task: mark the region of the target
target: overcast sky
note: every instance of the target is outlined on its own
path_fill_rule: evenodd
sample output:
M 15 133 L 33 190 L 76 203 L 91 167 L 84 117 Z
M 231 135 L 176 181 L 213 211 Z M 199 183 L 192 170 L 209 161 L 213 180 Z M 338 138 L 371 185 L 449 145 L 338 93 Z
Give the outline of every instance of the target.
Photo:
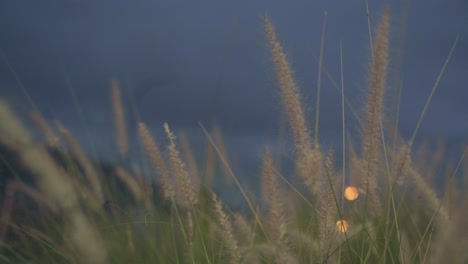
M 327 11 L 324 55 L 323 62 L 332 79 L 324 74 L 322 86 L 320 138 L 325 146 L 340 146 L 341 126 L 341 98 L 333 83 L 340 82 L 339 46 L 342 41 L 345 91 L 357 112 L 363 111 L 363 92 L 366 86 L 370 55 L 368 24 L 364 0 L 276 1 L 256 0 L 234 1 L 175 1 L 73 0 L 37 1 L 0 1 L 0 96 L 13 104 L 19 112 L 26 113 L 32 109 L 15 76 L 19 78 L 39 109 L 49 120 L 60 119 L 90 152 L 91 145 L 98 149 L 99 155 L 108 157 L 115 149 L 111 108 L 109 80 L 115 77 L 121 84 L 127 109 L 131 141 L 136 142 L 135 126 L 138 120 L 146 121 L 155 133 L 162 134 L 162 122 L 168 122 L 176 132 L 186 131 L 196 144 L 203 138 L 198 122 L 209 128 L 215 123 L 220 125 L 239 163 L 245 162 L 247 169 L 255 165 L 265 144 L 277 147 L 281 108 L 277 84 L 263 28 L 262 16 L 268 13 L 276 28 L 277 34 L 287 52 L 302 94 L 311 125 L 314 117 L 317 82 L 317 64 L 324 15 Z M 388 87 L 390 95 L 401 81 L 403 85 L 400 126 L 402 134 L 408 139 L 413 131 L 425 102 L 457 36 L 459 41 L 423 122 L 418 138 L 443 138 L 449 142 L 455 158 L 461 152 L 456 146 L 468 140 L 468 2 L 463 0 L 441 0 L 401 1 L 369 1 L 369 15 L 374 28 L 385 4 L 391 4 L 391 57 Z M 358 129 L 348 108 L 348 133 L 356 138 Z M 86 130 L 70 90 L 74 93 L 84 117 L 92 143 L 86 138 Z M 140 116 L 131 115 L 132 104 Z M 286 155 L 291 155 L 291 147 L 286 147 Z

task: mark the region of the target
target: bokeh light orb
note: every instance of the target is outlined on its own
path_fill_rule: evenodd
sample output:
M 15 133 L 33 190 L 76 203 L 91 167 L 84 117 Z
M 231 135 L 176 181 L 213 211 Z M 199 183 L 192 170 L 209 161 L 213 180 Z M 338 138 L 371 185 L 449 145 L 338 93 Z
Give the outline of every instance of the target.
M 344 196 L 347 200 L 352 201 L 356 200 L 359 196 L 359 192 L 357 188 L 353 186 L 349 186 L 345 188 L 344 192 Z

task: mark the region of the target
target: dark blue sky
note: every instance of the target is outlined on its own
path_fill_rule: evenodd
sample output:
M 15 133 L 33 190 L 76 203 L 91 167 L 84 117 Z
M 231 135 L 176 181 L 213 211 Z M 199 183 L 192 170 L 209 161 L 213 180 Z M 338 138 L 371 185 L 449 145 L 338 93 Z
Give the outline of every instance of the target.
M 113 77 L 121 82 L 127 108 L 131 107 L 130 95 L 135 99 L 139 118 L 128 115 L 131 141 L 135 142 L 136 119 L 144 120 L 159 135 L 162 131 L 162 123 L 166 121 L 178 132 L 184 130 L 196 141 L 203 138 L 198 121 L 209 127 L 214 123 L 220 124 L 239 162 L 255 161 L 266 143 L 276 147 L 281 108 L 276 81 L 263 29 L 262 15 L 268 13 L 276 27 L 278 36 L 288 54 L 304 99 L 311 126 L 314 116 L 318 58 L 324 11 L 328 13 L 324 53 L 324 65 L 334 80 L 339 83 L 339 42 L 343 43 L 344 76 L 346 95 L 357 110 L 361 111 L 370 57 L 368 26 L 364 0 L 330 1 L 145 1 L 106 0 L 102 1 L 73 0 L 39 1 L 0 1 L 0 49 L 38 107 L 48 119 L 60 119 L 89 151 L 94 144 L 102 157 L 115 152 L 109 81 Z M 461 0 L 401 1 L 369 1 L 371 24 L 375 25 L 385 4 L 390 4 L 392 20 L 390 73 L 388 83 L 389 94 L 402 79 L 403 91 L 401 106 L 401 130 L 406 139 L 411 135 L 426 100 L 457 35 L 459 42 L 421 127 L 419 138 L 445 138 L 451 145 L 450 152 L 461 153 L 455 146 L 468 140 L 468 2 Z M 326 146 L 341 145 L 341 99 L 331 80 L 323 76 L 320 138 Z M 22 113 L 32 109 L 4 59 L 0 63 L 0 94 Z M 84 127 L 70 93 L 71 85 L 84 115 L 93 144 L 88 141 Z M 357 124 L 349 116 L 348 131 L 351 136 L 357 136 Z

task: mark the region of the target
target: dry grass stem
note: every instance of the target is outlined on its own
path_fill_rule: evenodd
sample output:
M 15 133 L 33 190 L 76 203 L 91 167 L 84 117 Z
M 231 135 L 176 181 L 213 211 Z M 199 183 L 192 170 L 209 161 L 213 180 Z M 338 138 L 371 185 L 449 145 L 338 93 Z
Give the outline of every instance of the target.
M 272 241 L 279 245 L 283 242 L 284 237 L 286 233 L 286 216 L 283 199 L 284 196 L 280 188 L 273 161 L 271 154 L 268 148 L 265 151 L 263 164 L 262 169 L 262 196 L 265 203 L 269 209 L 269 218 L 272 228 L 272 233 L 271 237 Z

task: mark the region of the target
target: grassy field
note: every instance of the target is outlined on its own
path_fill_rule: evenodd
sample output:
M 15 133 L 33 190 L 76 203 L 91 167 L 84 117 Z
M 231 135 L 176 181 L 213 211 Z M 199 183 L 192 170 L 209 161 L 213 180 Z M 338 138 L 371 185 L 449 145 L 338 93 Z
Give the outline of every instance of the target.
M 464 193 L 468 172 L 467 148 L 453 167 L 446 166 L 440 150 L 430 154 L 423 146 L 416 148 L 413 143 L 440 76 L 436 82 L 412 137 L 405 140 L 398 132 L 396 122 L 384 114 L 385 93 L 391 19 L 389 11 L 385 9 L 374 32 L 364 114 L 360 119 L 360 142 L 348 142 L 345 136 L 345 108 L 344 85 L 341 81 L 343 130 L 342 153 L 323 149 L 317 139 L 319 113 L 318 100 L 315 124 L 309 124 L 305 116 L 300 93 L 281 43 L 277 39 L 273 22 L 265 15 L 264 25 L 280 90 L 282 108 L 287 118 L 289 135 L 294 143 L 295 176 L 302 184 L 296 184 L 282 173 L 280 167 L 266 145 L 261 165 L 261 194 L 259 199 L 252 197 L 241 184 L 226 158 L 228 151 L 224 146 L 218 130 L 209 131 L 201 124 L 207 140 L 205 164 L 197 164 L 186 136 L 176 137 L 169 124 L 163 124 L 167 138 L 155 139 L 145 123 L 129 124 L 138 126 L 140 143 L 157 179 L 143 175 L 140 168 L 128 168 L 90 160 L 70 132 L 58 121 L 49 125 L 39 112 L 31 112 L 31 120 L 44 137 L 47 146 L 36 141 L 6 102 L 0 102 L 0 160 L 2 177 L 12 175 L 10 180 L 3 180 L 0 216 L 0 263 L 293 263 L 468 263 L 468 229 L 464 221 L 468 214 L 468 200 Z M 245 199 L 248 210 L 241 211 L 231 210 L 210 187 L 218 166 Z M 125 160 L 129 149 L 124 115 L 118 82 L 112 81 L 112 95 L 115 118 L 115 134 L 120 156 Z M 447 168 L 442 186 L 435 186 L 434 176 L 442 168 Z M 455 43 L 440 71 L 442 75 L 455 47 Z

